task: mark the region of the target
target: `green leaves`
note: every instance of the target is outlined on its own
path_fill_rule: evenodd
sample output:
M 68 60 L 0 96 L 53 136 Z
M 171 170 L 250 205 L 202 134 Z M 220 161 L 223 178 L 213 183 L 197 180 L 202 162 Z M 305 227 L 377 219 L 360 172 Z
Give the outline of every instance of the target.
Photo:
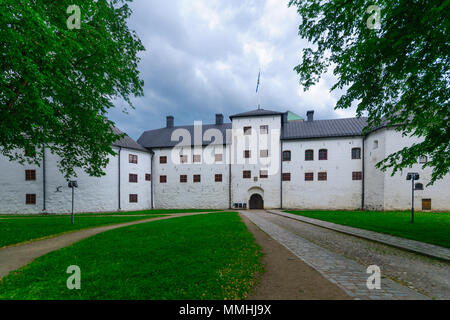
M 132 107 L 130 97 L 142 95 L 143 82 L 140 78 L 137 66 L 139 62 L 138 53 L 145 49 L 134 32 L 129 29 L 125 20 L 132 14 L 125 0 L 87 0 L 75 2 L 67 0 L 51 1 L 0 0 L 0 63 L 1 67 L 0 88 L 0 152 L 12 160 L 39 164 L 44 146 L 62 158 L 59 165 L 66 178 L 75 177 L 74 168 L 79 167 L 95 177 L 103 175 L 102 169 L 108 164 L 108 155 L 114 154 L 111 146 L 119 137 L 112 132 L 113 123 L 107 119 L 107 110 L 113 106 L 112 99 L 123 99 Z M 67 7 L 74 4 L 80 7 L 82 28 L 69 30 L 67 26 Z M 23 151 L 37 149 L 36 156 L 24 157 Z
M 450 138 L 450 89 L 450 58 L 449 18 L 450 0 L 324 0 L 290 0 L 290 6 L 296 6 L 302 19 L 299 29 L 299 35 L 312 42 L 313 47 L 304 49 L 301 64 L 295 68 L 299 75 L 301 84 L 307 88 L 317 83 L 332 62 L 335 67 L 334 72 L 338 80 L 331 89 L 348 87 L 346 93 L 341 96 L 337 103 L 336 108 L 346 109 L 357 103 L 357 115 L 368 114 L 369 129 L 377 126 L 384 120 L 395 126 L 397 130 L 420 138 L 423 142 L 417 147 L 406 148 L 390 156 L 379 164 L 380 169 L 392 168 L 394 172 L 417 162 L 418 156 L 425 155 L 432 159 L 427 165 L 433 168 L 432 183 L 442 178 L 449 172 Z M 367 28 L 367 21 L 370 16 L 365 10 L 374 4 L 380 8 L 381 20 L 381 30 Z

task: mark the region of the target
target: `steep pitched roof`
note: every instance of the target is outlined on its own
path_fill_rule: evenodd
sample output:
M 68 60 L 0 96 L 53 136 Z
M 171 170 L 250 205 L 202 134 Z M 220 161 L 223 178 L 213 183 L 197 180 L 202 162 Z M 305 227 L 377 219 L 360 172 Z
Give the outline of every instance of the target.
M 363 131 L 367 124 L 367 118 L 348 118 L 346 119 L 320 120 L 308 121 L 294 121 L 285 123 L 283 127 L 282 139 L 286 140 L 293 139 L 306 139 L 311 138 L 334 137 L 361 136 Z
M 183 141 L 184 143 L 188 143 L 194 146 L 194 125 L 188 126 L 178 126 L 170 128 L 165 127 L 160 129 L 152 130 L 144 132 L 141 136 L 137 141 L 140 144 L 146 148 L 173 147 L 177 145 L 181 141 L 172 141 L 172 135 L 175 131 L 180 129 L 189 132 L 191 140 L 187 142 Z M 210 124 L 202 125 L 202 137 L 204 138 L 205 131 L 213 129 L 217 130 L 221 133 L 221 137 L 218 139 L 214 138 L 212 142 L 207 140 L 203 140 L 202 143 L 203 146 L 210 145 L 221 145 L 226 144 L 231 142 L 227 140 L 226 130 L 231 129 L 232 127 L 231 123 L 226 123 L 222 125 Z
M 257 109 L 251 111 L 237 114 L 230 116 L 230 119 L 242 117 L 250 117 L 265 116 L 278 115 L 282 115 L 285 113 L 280 112 L 262 109 Z
M 149 151 L 130 137 L 127 135 L 121 139 L 113 143 L 114 146 L 116 146 L 131 149 L 142 151 L 149 152 Z M 117 128 L 113 126 L 113 132 L 116 134 L 123 134 L 123 132 Z

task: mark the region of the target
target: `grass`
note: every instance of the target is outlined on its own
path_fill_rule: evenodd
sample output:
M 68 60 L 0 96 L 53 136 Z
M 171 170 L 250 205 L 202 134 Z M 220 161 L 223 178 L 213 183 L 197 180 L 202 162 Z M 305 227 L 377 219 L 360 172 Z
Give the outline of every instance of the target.
M 222 300 L 227 299 L 244 299 L 255 283 L 256 275 L 263 271 L 260 249 L 253 237 L 236 213 L 222 212 L 157 221 L 122 228 L 102 233 L 36 259 L 33 263 L 12 273 L 0 280 L 0 299 L 83 299 L 94 300 L 99 299 L 146 300 L 193 299 L 197 300 L 206 299 Z M 66 286 L 66 281 L 70 275 L 65 272 L 70 265 L 78 265 L 81 270 L 81 290 L 69 290 Z
M 139 215 L 166 214 L 185 213 L 208 212 L 217 212 L 223 210 L 213 209 L 157 209 L 153 210 L 131 211 L 104 212 L 98 213 L 77 213 L 76 216 L 92 216 L 115 215 L 125 215 L 123 216 L 132 215 Z M 0 218 L 4 218 L 15 217 L 19 218 L 40 217 L 48 217 L 63 216 L 67 216 L 67 214 L 49 214 L 45 215 L 39 214 L 0 214 Z
M 42 216 L 27 218 L 15 218 L 0 219 L 0 248 L 6 246 L 43 238 L 67 232 L 72 231 L 95 227 L 128 222 L 157 217 L 158 215 L 152 216 L 130 217 L 125 216 L 121 217 L 95 217 L 75 216 L 75 225 L 71 225 L 71 216 Z
M 286 212 L 348 226 L 374 231 L 387 234 L 428 243 L 450 248 L 450 213 L 415 212 L 415 217 L 414 224 L 411 223 L 411 212 L 402 211 L 390 212 L 358 211 L 286 211 Z

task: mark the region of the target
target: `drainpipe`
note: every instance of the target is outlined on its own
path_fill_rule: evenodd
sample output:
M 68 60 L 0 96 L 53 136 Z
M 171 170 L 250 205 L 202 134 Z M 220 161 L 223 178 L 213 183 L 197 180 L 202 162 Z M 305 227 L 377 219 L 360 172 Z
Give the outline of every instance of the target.
M 229 209 L 232 209 L 232 200 L 231 196 L 232 198 L 231 187 L 231 181 L 232 177 L 231 176 L 232 172 L 231 161 L 231 153 L 230 155 L 229 172 Z
M 283 209 L 283 171 L 283 140 L 280 140 L 280 150 L 281 148 L 280 157 L 280 195 L 280 209 Z
M 119 147 L 118 158 L 118 210 L 121 211 L 121 153 L 122 147 Z
M 365 204 L 365 138 L 367 137 L 363 136 L 362 143 L 362 197 L 361 206 L 361 210 L 364 210 Z
M 43 149 L 43 212 L 47 211 L 46 210 L 46 154 L 46 150 L 44 146 Z
M 151 157 L 151 177 L 150 181 L 151 187 L 151 209 L 154 209 L 154 205 L 153 192 L 153 184 L 154 176 L 153 167 L 154 153 L 151 149 L 150 151 Z

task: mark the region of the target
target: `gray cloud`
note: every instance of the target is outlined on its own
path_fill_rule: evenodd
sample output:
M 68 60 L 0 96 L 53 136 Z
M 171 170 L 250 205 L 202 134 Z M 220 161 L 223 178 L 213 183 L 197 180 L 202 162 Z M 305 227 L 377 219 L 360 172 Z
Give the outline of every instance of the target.
M 136 140 L 143 131 L 163 127 L 167 114 L 175 115 L 175 125 L 192 124 L 194 120 L 201 120 L 205 123 L 213 123 L 215 113 L 224 113 L 226 117 L 234 113 L 242 112 L 257 108 L 256 81 L 259 67 L 262 67 L 260 99 L 262 107 L 281 111 L 290 110 L 304 116 L 307 110 L 315 109 L 318 118 L 334 118 L 354 115 L 353 111 L 337 112 L 333 110 L 338 94 L 330 94 L 329 89 L 334 81 L 332 75 L 326 75 L 323 81 L 306 93 L 299 87 L 297 74 L 292 70 L 300 61 L 302 49 L 308 44 L 298 36 L 299 17 L 294 8 L 287 8 L 288 0 L 174 0 L 170 1 L 152 0 L 135 0 L 132 5 L 133 13 L 129 22 L 131 28 L 135 30 L 146 48 L 139 67 L 145 83 L 144 96 L 132 100 L 136 108 L 125 114 L 121 111 L 124 104 L 118 101 L 115 109 L 110 111 L 110 118 L 125 132 Z

